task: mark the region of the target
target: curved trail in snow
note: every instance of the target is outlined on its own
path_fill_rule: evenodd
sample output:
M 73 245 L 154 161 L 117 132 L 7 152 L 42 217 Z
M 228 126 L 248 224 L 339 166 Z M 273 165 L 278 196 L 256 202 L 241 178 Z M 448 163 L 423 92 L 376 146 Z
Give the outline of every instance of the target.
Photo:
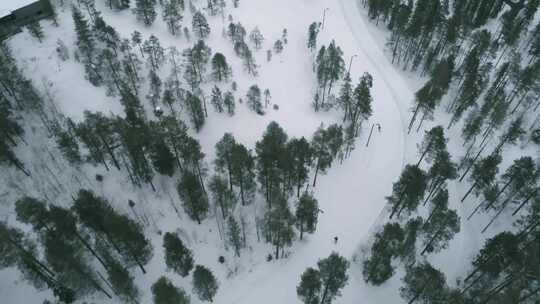
M 405 161 L 406 151 L 404 122 L 402 116 L 407 110 L 407 106 L 401 103 L 411 101 L 412 93 L 378 46 L 366 27 L 354 0 L 322 0 L 311 5 L 330 8 L 326 18 L 326 25 L 320 35 L 320 45 L 325 44 L 334 39 L 344 52 L 346 64 L 351 55 L 357 54 L 351 73 L 354 83 L 366 71 L 373 75 L 374 85 L 372 92 L 374 98 L 373 115 L 368 125 L 364 126 L 363 135 L 357 142 L 351 157 L 340 164 L 336 162 L 326 175 L 320 176 L 315 194 L 324 213 L 320 215 L 317 231 L 314 235 L 308 235 L 305 241 L 295 245 L 289 258 L 270 263 L 263 263 L 255 267 L 254 271 L 223 282 L 222 288 L 228 291 L 219 292 L 214 302 L 227 304 L 278 303 L 300 303 L 295 291 L 301 274 L 307 267 L 315 267 L 317 260 L 328 256 L 331 252 L 335 251 L 348 258 L 352 257 L 372 225 L 381 218 L 385 204 L 384 197 L 390 193 L 392 184 L 398 176 Z M 349 283 L 336 303 L 358 303 L 361 298 L 363 303 L 377 303 L 381 297 L 374 298 L 365 291 L 365 284 L 349 273 Z M 380 134 L 375 128 L 369 147 L 365 147 L 367 136 L 372 123 L 379 123 L 383 126 Z M 334 235 L 339 237 L 338 245 L 333 243 Z

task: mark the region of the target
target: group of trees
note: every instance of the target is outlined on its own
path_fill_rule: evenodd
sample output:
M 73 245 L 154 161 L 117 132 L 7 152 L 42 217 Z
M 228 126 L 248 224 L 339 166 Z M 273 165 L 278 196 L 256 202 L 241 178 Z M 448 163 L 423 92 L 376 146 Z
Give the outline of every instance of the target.
M 459 228 L 459 219 L 455 213 L 447 208 L 449 195 L 444 181 L 459 178 L 459 182 L 466 180 L 470 183 L 460 197 L 465 204 L 473 195 L 477 201 L 467 219 L 469 220 L 480 211 L 487 213 L 487 220 L 478 230 L 484 234 L 502 215 L 520 229 L 517 233 L 503 232 L 488 240 L 473 262 L 473 270 L 456 291 L 447 287 L 442 273 L 427 264 L 412 266 L 410 260 L 405 261 L 407 272 L 401 294 L 408 301 L 467 303 L 487 303 L 491 301 L 505 303 L 531 303 L 538 301 L 537 270 L 526 271 L 520 261 L 535 261 L 536 248 L 528 243 L 538 242 L 538 164 L 535 159 L 525 155 L 514 159 L 504 171 L 498 168 L 504 164 L 505 148 L 529 137 L 525 144 L 534 143 L 538 119 L 539 68 L 538 47 L 540 24 L 533 25 L 539 5 L 538 1 L 497 1 L 467 0 L 448 3 L 444 1 L 378 1 L 364 0 L 369 16 L 377 22 L 383 21 L 391 32 L 388 44 L 394 61 L 405 69 L 419 70 L 430 78 L 416 93 L 408 132 L 417 124 L 416 132 L 420 130 L 424 121 L 433 119 L 438 106 L 447 101 L 446 110 L 450 115 L 449 127 L 462 126 L 462 137 L 466 151 L 457 166 L 451 162 L 448 152 L 442 151 L 429 154 L 432 147 L 443 146 L 442 128 L 430 130 L 432 140 L 424 140 L 420 148 L 425 149 L 417 166 L 407 165 L 389 200 L 393 216 L 414 211 L 422 200 L 431 201 L 429 216 L 418 225 L 411 225 L 414 219 L 408 221 L 404 229 L 397 223 L 388 224 L 376 235 L 371 257 L 364 264 L 365 280 L 379 285 L 393 273 L 392 258 L 401 256 L 403 245 L 393 246 L 405 242 L 410 226 L 424 239 L 422 254 L 440 249 Z M 426 173 L 419 166 L 424 158 L 434 162 Z M 430 239 L 421 236 L 426 233 L 432 234 Z M 490 20 L 494 26 L 484 27 Z M 426 225 L 430 220 L 435 226 Z
M 41 250 L 29 235 L 16 228 L 9 227 L 6 223 L 1 223 L 0 233 L 3 263 L 4 267 L 15 266 L 23 273 L 24 277 L 38 289 L 50 288 L 59 300 L 70 303 L 76 299 L 91 293 L 99 292 L 110 298 L 114 294 L 125 302 L 136 302 L 140 294 L 128 269 L 137 266 L 145 274 L 145 266 L 152 257 L 153 249 L 139 224 L 128 217 L 115 211 L 107 201 L 87 190 L 80 190 L 70 210 L 30 197 L 23 197 L 16 201 L 15 208 L 18 221 L 30 225 L 37 236 Z M 96 262 L 101 267 L 95 268 Z
M 349 262 L 343 257 L 334 252 L 328 258 L 320 259 L 317 264 L 318 269 L 308 267 L 301 276 L 299 285 L 297 287 L 297 296 L 306 304 L 332 303 L 333 300 L 341 295 L 340 290 L 347 285 L 348 278 L 347 271 L 349 267 Z

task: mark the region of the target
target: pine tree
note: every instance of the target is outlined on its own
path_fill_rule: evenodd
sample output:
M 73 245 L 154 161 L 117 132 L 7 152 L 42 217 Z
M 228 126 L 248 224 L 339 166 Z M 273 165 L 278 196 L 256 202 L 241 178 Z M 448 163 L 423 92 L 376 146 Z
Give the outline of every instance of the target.
M 375 239 L 371 248 L 371 256 L 363 262 L 363 276 L 365 281 L 377 286 L 383 283 L 391 277 L 394 273 L 394 268 L 391 263 L 392 258 L 400 255 L 402 250 L 403 244 L 405 237 L 405 232 L 398 223 L 386 223 L 383 228 L 383 230 L 375 234 L 374 239 Z
M 247 104 L 251 110 L 260 115 L 264 115 L 263 106 L 261 102 L 261 92 L 260 88 L 256 85 L 252 85 L 249 89 L 246 95 Z
M 30 35 L 37 39 L 41 43 L 43 39 L 45 36 L 42 28 L 39 22 L 40 21 L 34 21 L 30 23 L 29 23 L 27 27 L 28 31 L 29 31 Z
M 316 22 L 314 22 L 310 24 L 308 31 L 308 39 L 307 46 L 309 50 L 313 52 L 316 48 L 317 44 L 317 38 L 319 31 L 320 24 Z
M 347 270 L 350 264 L 345 258 L 334 252 L 327 258 L 319 260 L 317 264 L 319 268 L 322 286 L 321 303 L 326 303 L 330 304 L 335 298 L 341 295 L 340 290 L 341 289 L 346 286 L 348 279 Z
M 353 130 L 352 133 L 356 138 L 358 131 L 361 127 L 363 122 L 367 120 L 372 114 L 372 98 L 370 90 L 372 86 L 373 80 L 371 75 L 367 72 L 363 74 L 360 80 L 360 83 L 357 85 L 352 93 L 351 105 L 348 112 L 349 118 L 350 128 Z
M 254 44 L 255 50 L 259 50 L 262 48 L 262 44 L 264 40 L 264 38 L 258 27 L 255 27 L 249 35 L 249 37 L 250 41 Z
M 219 142 L 217 142 L 215 146 L 216 154 L 216 158 L 214 161 L 216 171 L 223 174 L 227 174 L 229 181 L 230 190 L 233 191 L 233 180 L 232 176 L 233 166 L 233 151 L 235 147 L 236 143 L 234 136 L 230 133 L 225 133 Z
M 283 43 L 280 39 L 276 40 L 273 46 L 273 49 L 276 54 L 280 54 L 283 50 L 284 48 Z
M 189 304 L 190 302 L 189 296 L 181 288 L 174 286 L 170 280 L 162 275 L 151 287 L 151 289 L 153 296 L 153 300 L 154 304 Z
M 222 53 L 215 53 L 211 61 L 212 70 L 212 74 L 215 81 L 228 81 L 232 74 L 231 69 L 228 64 L 225 57 Z
M 168 269 L 171 269 L 183 277 L 186 277 L 193 268 L 194 264 L 193 255 L 190 249 L 185 246 L 185 245 L 176 233 L 168 232 L 164 234 L 163 241 L 163 246 L 165 250 L 165 263 Z
M 300 198 L 297 204 L 296 213 L 296 224 L 300 232 L 300 240 L 302 240 L 304 232 L 310 233 L 314 233 L 316 229 L 318 216 L 319 211 L 318 202 L 313 196 L 305 192 Z
M 109 242 L 122 258 L 125 266 L 130 267 L 134 264 L 138 265 L 142 272 L 146 273 L 144 266 L 152 258 L 153 249 L 150 243 L 144 236 L 141 226 L 124 215 L 119 214 L 114 211 L 107 201 L 102 198 L 96 196 L 91 192 L 87 190 L 80 190 L 74 202 L 74 209 L 81 223 L 86 227 L 94 232 L 96 236 L 99 235 L 103 237 Z
M 135 7 L 133 10 L 134 14 L 136 14 L 138 20 L 143 21 L 144 25 L 149 26 L 153 23 L 157 16 L 157 14 L 155 10 L 156 1 L 154 0 L 135 0 Z
M 227 236 L 229 244 L 234 248 L 235 254 L 236 256 L 240 257 L 240 250 L 242 246 L 242 239 L 240 234 L 241 232 L 240 226 L 233 216 L 228 217 L 227 226 Z
M 116 261 L 112 260 L 108 262 L 107 274 L 114 291 L 119 297 L 123 301 L 127 303 L 137 303 L 139 300 L 140 292 L 136 285 L 135 285 L 133 277 L 126 268 Z
M 298 297 L 302 300 L 304 304 L 320 304 L 320 293 L 322 285 L 321 276 L 319 271 L 313 268 L 309 267 L 302 274 L 300 283 L 297 287 L 297 293 Z
M 229 188 L 229 184 L 227 180 L 223 178 L 218 175 L 214 175 L 210 180 L 209 185 L 209 189 L 212 194 L 215 206 L 220 208 L 223 219 L 225 220 L 230 213 L 232 209 L 236 203 L 236 198 L 233 191 Z
M 393 184 L 393 190 L 392 195 L 386 198 L 388 202 L 392 207 L 392 211 L 389 218 L 391 218 L 397 213 L 398 218 L 404 209 L 410 212 L 415 210 L 424 196 L 427 185 L 427 178 L 426 173 L 417 166 L 413 165 L 406 165 L 398 181 Z
M 181 29 L 182 27 L 181 22 L 183 18 L 182 14 L 184 9 L 184 0 L 166 0 L 163 4 L 163 12 L 162 17 L 164 22 L 165 22 L 170 33 L 174 36 L 181 34 Z
M 211 103 L 216 111 L 216 112 L 221 113 L 224 111 L 223 104 L 223 97 L 220 89 L 216 86 L 213 87 L 212 92 Z
M 325 173 L 340 152 L 344 141 L 343 138 L 343 132 L 342 127 L 334 124 L 325 129 L 321 126 L 315 133 L 312 140 L 311 145 L 313 153 L 315 172 L 313 183 L 314 188 L 316 184 L 318 172 Z
M 441 151 L 446 151 L 446 146 L 447 140 L 444 136 L 444 130 L 442 126 L 437 126 L 427 131 L 426 130 L 423 140 L 419 146 L 419 151 L 421 155 L 419 160 L 417 163 L 417 167 L 421 163 L 424 158 L 427 157 L 426 160 L 429 164 Z
M 211 271 L 207 268 L 201 265 L 196 265 L 193 275 L 193 285 L 194 291 L 198 296 L 201 301 L 208 301 L 213 302 L 214 297 L 217 292 L 219 284 L 214 276 Z
M 91 31 L 87 21 L 82 14 L 77 8 L 72 8 L 72 16 L 74 21 L 77 38 L 76 43 L 78 50 L 82 56 L 82 61 L 84 65 L 86 75 L 88 79 L 93 85 L 98 86 L 101 81 L 101 77 L 98 72 L 96 68 L 96 48 L 94 38 Z
M 188 171 L 184 171 L 184 172 L 177 186 L 177 190 L 180 197 L 183 202 L 184 209 L 191 219 L 196 220 L 200 225 L 201 221 L 207 216 L 209 206 L 207 198 L 200 180 L 196 175 Z
M 175 165 L 176 159 L 174 155 L 166 144 L 163 138 L 155 138 L 151 144 L 149 148 L 150 152 L 150 158 L 152 162 L 153 167 L 158 173 L 172 177 L 175 171 Z
M 481 160 L 473 166 L 473 170 L 469 179 L 469 181 L 473 183 L 461 200 L 462 203 L 474 189 L 477 195 L 483 190 L 491 186 L 495 180 L 495 177 L 498 172 L 498 166 L 503 158 L 498 154 L 492 154 Z
M 192 24 L 192 30 L 199 39 L 205 39 L 209 36 L 210 32 L 210 27 L 203 13 L 199 11 L 198 11 L 193 15 Z
M 295 138 L 290 140 L 287 144 L 287 152 L 290 160 L 288 181 L 287 182 L 291 188 L 296 187 L 296 193 L 297 197 L 300 197 L 300 190 L 308 180 L 310 166 L 312 165 L 313 155 L 313 151 L 311 146 L 309 142 L 303 137 L 299 139 Z
M 190 116 L 191 121 L 196 131 L 200 131 L 205 123 L 205 115 L 203 105 L 201 100 L 195 95 L 188 91 L 185 102 Z
M 426 253 L 437 252 L 447 247 L 449 242 L 453 237 L 456 234 L 460 231 L 460 219 L 456 212 L 456 211 L 448 209 L 448 191 L 444 189 L 437 193 L 432 200 L 432 209 L 428 218 L 422 228 L 422 232 L 425 234 L 424 244 L 425 246 L 421 253 L 422 254 Z
M 240 192 L 240 198 L 243 205 L 249 204 L 253 199 L 256 188 L 255 175 L 254 171 L 255 163 L 254 158 L 249 150 L 241 144 L 236 144 L 232 147 L 231 154 L 231 175 L 230 179 L 234 186 L 238 187 Z
M 82 161 L 78 143 L 75 139 L 73 129 L 74 123 L 70 120 L 68 120 L 68 129 L 64 130 L 60 125 L 53 125 L 53 131 L 58 147 L 66 159 L 72 164 L 76 165 L 81 163 Z
M 410 303 L 417 301 L 424 303 L 434 303 L 443 300 L 444 294 L 445 293 L 439 292 L 446 289 L 446 282 L 444 274 L 434 268 L 429 263 L 425 262 L 407 269 L 407 273 L 403 279 L 405 285 L 400 288 L 400 296 Z
M 284 165 L 281 161 L 286 152 L 286 144 L 288 137 L 283 129 L 275 122 L 271 122 L 267 127 L 261 140 L 256 143 L 257 167 L 259 181 L 267 202 L 271 207 L 273 199 L 273 195 L 280 186 L 282 173 Z
M 265 224 L 264 228 L 266 233 L 267 241 L 271 242 L 275 249 L 275 255 L 274 257 L 276 260 L 280 258 L 280 250 L 282 258 L 284 254 L 284 248 L 291 245 L 295 234 L 293 227 L 295 218 L 289 208 L 287 200 L 281 193 L 275 193 L 272 195 L 273 203 L 267 211 L 265 215 Z
M 231 116 L 233 116 L 235 112 L 235 104 L 234 95 L 229 91 L 227 91 L 224 95 L 223 102 L 228 114 Z
M 152 35 L 144 42 L 142 50 L 147 54 L 148 58 L 148 62 L 153 72 L 157 72 L 162 65 L 165 59 L 164 50 L 161 46 L 159 40 L 156 36 Z
M 156 74 L 154 70 L 150 70 L 149 75 L 150 86 L 149 91 L 146 97 L 150 102 L 150 103 L 155 110 L 156 106 L 157 108 L 158 102 L 161 98 L 162 84 L 162 82 L 158 75 Z

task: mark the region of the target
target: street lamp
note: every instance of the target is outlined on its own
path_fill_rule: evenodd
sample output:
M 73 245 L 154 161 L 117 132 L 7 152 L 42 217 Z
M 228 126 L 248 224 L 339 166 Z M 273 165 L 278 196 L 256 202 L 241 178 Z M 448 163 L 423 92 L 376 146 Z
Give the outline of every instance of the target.
M 377 125 L 379 133 L 381 131 L 381 127 L 379 123 L 373 123 L 370 132 L 366 145 L 366 147 L 368 147 L 372 134 L 374 127 Z
M 325 8 L 323 12 L 322 27 L 323 30 L 324 28 L 325 22 L 325 18 L 327 10 L 329 10 L 329 8 Z
M 349 65 L 348 70 L 348 75 L 350 75 L 350 72 L 352 64 L 353 58 L 357 57 L 359 55 L 355 54 L 351 56 Z

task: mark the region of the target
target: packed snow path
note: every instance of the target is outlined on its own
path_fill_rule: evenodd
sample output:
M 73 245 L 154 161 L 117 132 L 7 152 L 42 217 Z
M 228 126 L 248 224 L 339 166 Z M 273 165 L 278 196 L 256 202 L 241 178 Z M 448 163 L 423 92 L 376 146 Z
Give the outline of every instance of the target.
M 270 303 L 297 303 L 296 289 L 301 273 L 308 267 L 315 267 L 318 259 L 326 257 L 334 250 L 350 259 L 361 241 L 367 237 L 368 230 L 378 220 L 385 203 L 384 197 L 390 193 L 392 184 L 399 174 L 405 160 L 406 152 L 403 116 L 413 95 L 367 30 L 365 22 L 361 17 L 355 0 L 294 1 L 286 0 L 256 1 L 257 11 L 252 13 L 264 15 L 263 20 L 271 20 L 279 25 L 282 21 L 286 27 L 299 27 L 306 30 L 310 22 L 320 21 L 326 8 L 325 25 L 319 36 L 318 45 L 325 44 L 334 39 L 344 52 L 346 64 L 352 55 L 358 55 L 354 59 L 351 70 L 352 80 L 357 81 L 364 71 L 372 74 L 374 81 L 372 92 L 374 99 L 374 112 L 369 124 L 363 125 L 363 134 L 350 158 L 342 164 L 336 163 L 327 175 L 320 176 L 316 190 L 316 196 L 324 213 L 320 214 L 317 232 L 313 235 L 308 235 L 304 243 L 297 245 L 289 258 L 257 267 L 252 273 L 240 275 L 237 279 L 223 282 L 215 302 L 231 304 Z M 336 303 L 380 303 L 384 299 L 392 299 L 395 304 L 397 293 L 385 295 L 366 292 L 364 282 L 351 271 L 349 283 Z M 365 147 L 367 136 L 373 123 L 380 123 L 381 132 L 374 128 L 369 148 Z M 340 239 L 336 245 L 333 240 L 336 235 Z M 256 6 L 243 2 L 247 6 Z

